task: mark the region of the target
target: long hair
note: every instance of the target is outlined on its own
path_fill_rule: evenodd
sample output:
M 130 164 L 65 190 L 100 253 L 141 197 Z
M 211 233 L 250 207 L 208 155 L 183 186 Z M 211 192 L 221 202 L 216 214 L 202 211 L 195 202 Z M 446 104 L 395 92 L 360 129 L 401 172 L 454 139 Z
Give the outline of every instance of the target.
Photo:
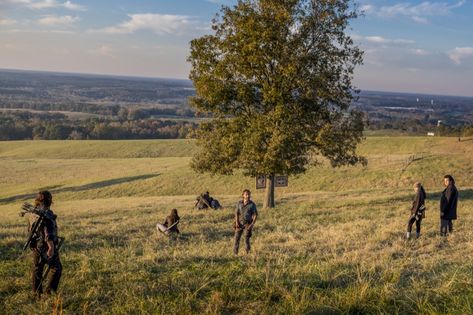
M 38 192 L 38 193 L 35 200 L 35 206 L 39 206 L 42 204 L 45 208 L 49 208 L 53 202 L 52 200 L 52 196 L 50 192 L 45 190 L 46 191 L 42 191 Z
M 425 192 L 424 188 L 420 182 L 416 182 L 414 185 L 414 187 L 418 188 L 420 192 L 424 195 L 424 197 L 426 196 L 426 192 Z
M 177 208 L 176 210 L 175 208 L 171 210 L 171 214 L 170 216 L 172 221 L 175 222 L 180 220 L 180 217 L 178 215 Z

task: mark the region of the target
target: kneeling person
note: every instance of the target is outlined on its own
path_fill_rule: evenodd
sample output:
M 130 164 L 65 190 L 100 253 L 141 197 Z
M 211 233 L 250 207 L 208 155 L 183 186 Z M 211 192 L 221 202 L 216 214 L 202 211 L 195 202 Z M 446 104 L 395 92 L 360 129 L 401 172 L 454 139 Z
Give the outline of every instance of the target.
M 177 226 L 179 222 L 180 218 L 177 213 L 177 209 L 172 209 L 172 210 L 170 215 L 166 217 L 166 219 L 163 224 L 159 224 L 159 222 L 156 226 L 158 231 L 168 235 L 172 233 L 175 233 L 180 234 L 179 230 Z
M 245 189 L 242 194 L 243 200 L 240 200 L 236 207 L 235 220 L 234 254 L 237 255 L 239 250 L 239 245 L 242 234 L 245 232 L 245 237 L 246 253 L 248 254 L 251 248 L 250 243 L 250 239 L 252 235 L 252 230 L 256 221 L 258 213 L 256 206 L 254 202 L 250 200 L 251 192 L 247 189 Z

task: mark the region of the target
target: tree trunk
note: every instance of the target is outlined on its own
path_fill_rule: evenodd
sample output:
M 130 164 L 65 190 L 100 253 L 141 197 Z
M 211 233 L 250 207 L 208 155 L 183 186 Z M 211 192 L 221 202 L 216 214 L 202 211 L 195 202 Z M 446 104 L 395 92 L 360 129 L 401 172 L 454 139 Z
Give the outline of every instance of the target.
M 268 175 L 266 178 L 267 183 L 266 188 L 264 201 L 263 206 L 263 208 L 273 208 L 275 207 L 274 196 L 274 187 L 275 189 L 274 183 L 275 185 L 274 178 L 275 180 L 274 175 Z

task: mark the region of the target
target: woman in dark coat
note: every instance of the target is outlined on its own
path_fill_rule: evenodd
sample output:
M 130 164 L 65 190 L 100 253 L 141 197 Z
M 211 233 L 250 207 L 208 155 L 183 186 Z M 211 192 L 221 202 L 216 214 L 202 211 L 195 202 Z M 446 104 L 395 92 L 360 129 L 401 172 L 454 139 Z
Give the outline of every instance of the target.
M 453 225 L 452 220 L 456 220 L 457 218 L 458 191 L 455 185 L 455 181 L 451 175 L 444 175 L 444 186 L 446 187 L 442 193 L 440 201 L 440 209 L 441 225 L 440 232 L 441 236 L 445 236 L 453 231 Z
M 416 238 L 420 237 L 421 223 L 422 220 L 425 215 L 424 210 L 425 212 L 425 202 L 426 194 L 424 189 L 420 182 L 416 182 L 414 185 L 414 190 L 416 194 L 415 198 L 414 198 L 411 210 L 411 216 L 408 222 L 406 238 L 409 239 L 411 235 L 412 227 L 413 224 L 416 223 Z

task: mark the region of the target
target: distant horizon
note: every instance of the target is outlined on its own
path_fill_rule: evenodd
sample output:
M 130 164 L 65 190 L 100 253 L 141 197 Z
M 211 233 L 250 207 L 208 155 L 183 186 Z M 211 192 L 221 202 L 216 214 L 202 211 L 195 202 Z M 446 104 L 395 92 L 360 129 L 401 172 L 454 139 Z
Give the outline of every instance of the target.
M 221 10 L 221 5 L 234 7 L 238 0 L 185 0 L 171 1 L 165 0 L 143 1 L 117 0 L 113 1 L 69 0 L 0 0 L 0 68 L 48 71 L 63 73 L 75 73 L 150 78 L 187 79 L 192 66 L 187 60 L 190 53 L 190 43 L 193 39 L 212 34 L 212 20 Z M 473 97 L 473 44 L 471 40 L 473 25 L 473 0 L 352 0 L 350 8 L 357 7 L 359 17 L 352 20 L 344 31 L 363 52 L 363 63 L 355 68 L 352 82 L 355 87 L 365 90 Z
M 180 81 L 192 83 L 191 79 L 154 76 L 133 75 L 123 74 L 96 73 L 84 72 L 56 71 L 45 70 L 39 69 L 24 69 L 4 68 L 0 68 L 0 71 L 7 72 L 20 72 L 39 73 L 63 75 L 86 76 L 108 77 L 113 78 L 143 79 L 146 80 L 161 80 Z M 424 96 L 451 97 L 455 97 L 473 99 L 473 95 L 442 94 L 419 92 L 408 91 L 390 90 L 364 89 L 357 87 L 360 92 L 366 92 L 385 93 L 409 95 Z

